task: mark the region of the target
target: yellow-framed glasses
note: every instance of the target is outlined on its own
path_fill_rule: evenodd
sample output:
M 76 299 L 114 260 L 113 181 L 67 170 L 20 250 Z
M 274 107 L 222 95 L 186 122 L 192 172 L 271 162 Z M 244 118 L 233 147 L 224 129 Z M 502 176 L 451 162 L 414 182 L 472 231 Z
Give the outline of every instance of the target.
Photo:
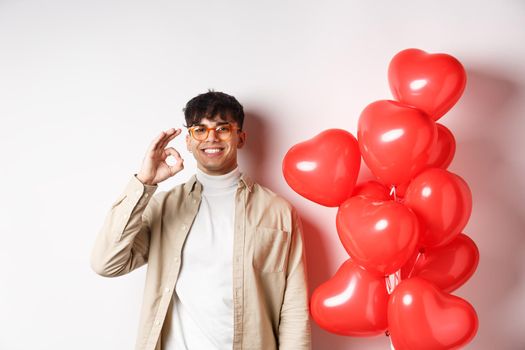
M 229 123 L 225 123 L 212 127 L 207 127 L 203 125 L 197 125 L 193 126 L 188 129 L 189 133 L 195 140 L 199 141 L 203 141 L 207 139 L 209 134 L 209 131 L 212 130 L 214 131 L 217 138 L 222 141 L 226 141 L 230 139 L 234 131 L 238 131 L 239 129 L 238 127 Z

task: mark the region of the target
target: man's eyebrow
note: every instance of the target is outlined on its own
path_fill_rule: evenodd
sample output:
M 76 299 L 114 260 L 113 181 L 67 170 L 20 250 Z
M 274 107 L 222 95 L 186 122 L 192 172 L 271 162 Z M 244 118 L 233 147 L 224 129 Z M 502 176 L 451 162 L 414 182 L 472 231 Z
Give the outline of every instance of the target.
M 225 124 L 229 124 L 229 122 L 225 121 L 220 121 L 222 122 L 218 122 L 214 125 L 216 126 L 225 125 Z M 200 126 L 207 127 L 207 125 L 201 123 L 199 124 L 194 124 L 194 126 Z

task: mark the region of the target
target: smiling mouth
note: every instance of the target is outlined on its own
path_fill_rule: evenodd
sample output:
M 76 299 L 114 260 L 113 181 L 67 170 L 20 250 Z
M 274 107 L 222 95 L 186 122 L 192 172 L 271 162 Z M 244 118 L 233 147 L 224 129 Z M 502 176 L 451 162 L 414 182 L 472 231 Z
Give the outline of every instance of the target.
M 212 155 L 215 154 L 222 152 L 225 149 L 223 148 L 208 148 L 201 150 L 206 154 Z

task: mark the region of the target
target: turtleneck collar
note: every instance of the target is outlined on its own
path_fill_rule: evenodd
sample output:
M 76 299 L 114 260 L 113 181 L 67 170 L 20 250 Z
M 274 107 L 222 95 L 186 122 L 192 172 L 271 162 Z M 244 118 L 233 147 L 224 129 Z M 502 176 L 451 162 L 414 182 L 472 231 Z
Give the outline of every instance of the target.
M 237 187 L 239 180 L 241 176 L 241 173 L 238 166 L 230 172 L 226 174 L 220 175 L 211 175 L 204 173 L 201 169 L 197 168 L 196 173 L 196 177 L 198 181 L 202 184 L 204 192 L 214 192 Z

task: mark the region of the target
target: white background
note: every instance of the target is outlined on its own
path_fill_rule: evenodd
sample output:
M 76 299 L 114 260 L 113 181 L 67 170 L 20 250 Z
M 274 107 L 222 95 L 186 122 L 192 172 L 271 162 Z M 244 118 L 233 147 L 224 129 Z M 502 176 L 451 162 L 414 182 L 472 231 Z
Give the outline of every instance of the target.
M 481 328 L 468 349 L 525 349 L 525 257 L 524 172 L 525 90 L 525 2 L 521 1 L 175 1 L 124 1 L 92 0 L 0 1 L 0 149 L 2 194 L 0 216 L 0 350 L 55 349 L 130 349 L 134 346 L 146 269 L 113 280 L 100 277 L 89 268 L 89 257 L 94 239 L 110 206 L 139 167 L 149 142 L 163 129 L 183 125 L 182 107 L 190 98 L 211 88 L 235 95 L 245 107 L 248 145 L 241 154 L 241 169 L 294 203 L 305 221 L 310 290 L 327 280 L 347 257 L 337 237 L 334 218 L 337 209 L 321 207 L 295 194 L 285 183 L 280 169 L 283 156 L 293 144 L 307 139 L 328 128 L 343 128 L 355 134 L 360 111 L 374 100 L 390 98 L 386 73 L 389 60 L 400 50 L 411 47 L 454 55 L 468 69 L 467 89 L 458 104 L 440 121 L 454 131 L 458 149 L 450 170 L 462 176 L 471 186 L 474 200 L 473 214 L 465 231 L 477 242 L 482 259 L 473 278 L 455 293 L 471 302 L 478 312 Z M 387 337 L 350 338 L 333 335 L 314 327 L 314 349 L 389 349 Z M 187 169 L 160 185 L 159 192 L 186 180 L 196 168 L 180 137 L 171 143 L 184 156 Z

